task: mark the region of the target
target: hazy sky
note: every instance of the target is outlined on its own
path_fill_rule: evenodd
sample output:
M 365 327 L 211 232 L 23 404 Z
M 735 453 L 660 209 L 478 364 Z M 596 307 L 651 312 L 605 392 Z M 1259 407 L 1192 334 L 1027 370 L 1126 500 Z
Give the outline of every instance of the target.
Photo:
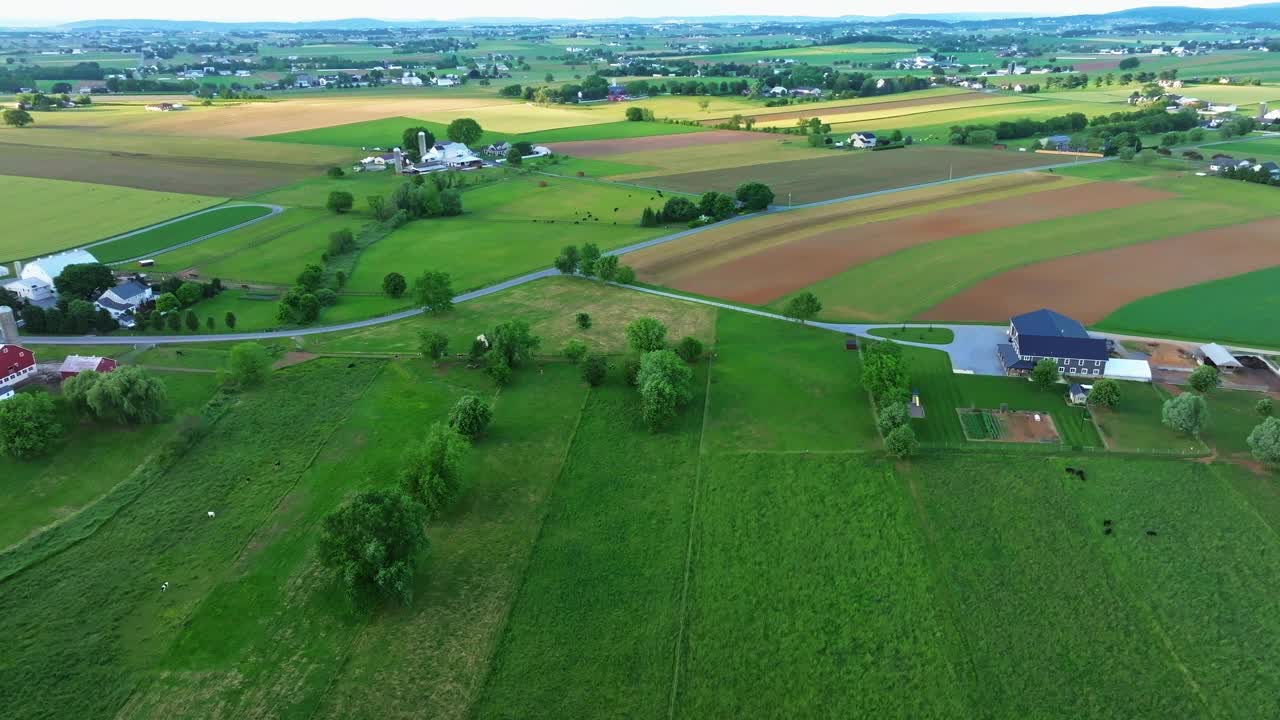
M 545 17 L 584 18 L 734 15 L 777 15 L 785 8 L 774 0 L 657 0 L 606 2 L 595 0 L 541 0 L 537 2 L 510 0 L 489 0 L 479 3 L 439 3 L 434 6 L 400 2 L 352 3 L 346 0 L 216 0 L 212 2 L 176 3 L 171 0 L 118 0 L 108 3 L 85 0 L 54 0 L 50 2 L 19 2 L 14 0 L 0 10 L 0 22 L 28 24 L 107 18 L 133 18 L 224 21 L 294 21 L 368 17 L 388 19 L 450 19 L 458 17 Z M 1055 15 L 1104 12 L 1147 5 L 1182 5 L 1202 7 L 1227 7 L 1249 3 L 1230 0 L 1073 0 L 1069 2 L 1018 2 L 1014 0 L 970 0 L 961 4 L 947 0 L 901 0 L 892 3 L 878 2 L 850 3 L 837 0 L 811 0 L 785 10 L 816 16 L 955 13 L 995 13 L 1025 15 Z

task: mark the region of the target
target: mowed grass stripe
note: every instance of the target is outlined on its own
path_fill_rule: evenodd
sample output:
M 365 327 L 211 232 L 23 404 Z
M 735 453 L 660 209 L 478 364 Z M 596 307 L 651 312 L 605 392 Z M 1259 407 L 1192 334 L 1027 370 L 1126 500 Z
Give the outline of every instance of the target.
M 89 250 L 102 263 L 111 263 L 125 260 L 161 250 L 245 223 L 271 214 L 271 209 L 266 207 L 241 205 L 222 207 L 140 233 L 95 246 Z
M 1025 264 L 1073 254 L 1156 240 L 1172 235 L 1235 224 L 1259 218 L 1265 209 L 1236 207 L 1185 199 L 1152 202 L 1137 206 L 1103 211 L 957 237 L 913 247 L 845 271 L 808 287 L 824 301 L 824 319 L 907 319 L 938 303 L 950 295 L 985 278 Z
M 653 435 L 639 425 L 637 393 L 616 378 L 591 393 L 563 474 L 558 483 L 527 574 L 493 661 L 492 672 L 473 717 L 591 717 L 603 712 L 615 716 L 661 718 L 667 714 L 695 471 L 706 380 L 701 367 L 694 375 L 694 396 L 670 428 Z
M 958 633 L 942 617 L 921 540 L 911 519 L 910 506 L 886 463 L 854 455 L 749 454 L 706 458 L 688 622 L 688 652 L 676 717 L 965 717 L 977 714 L 976 689 L 960 667 L 967 663 Z

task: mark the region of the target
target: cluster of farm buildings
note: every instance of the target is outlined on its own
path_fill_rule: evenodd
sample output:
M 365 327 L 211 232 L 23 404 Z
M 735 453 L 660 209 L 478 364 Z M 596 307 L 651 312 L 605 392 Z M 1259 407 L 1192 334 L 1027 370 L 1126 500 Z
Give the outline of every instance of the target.
M 46 378 L 51 379 L 55 376 L 60 381 L 84 372 L 110 372 L 117 367 L 116 361 L 109 358 L 94 356 L 69 355 L 61 363 L 41 365 L 31 349 L 17 343 L 16 321 L 11 308 L 0 306 L 0 401 L 10 399 L 21 385 Z
M 25 302 L 46 309 L 56 306 L 58 301 L 56 279 L 71 265 L 95 264 L 99 261 L 86 250 L 72 250 L 34 260 L 24 265 L 20 261 L 14 264 L 17 278 L 3 283 L 3 287 Z M 138 277 L 128 277 L 120 280 L 117 285 L 102 292 L 94 301 L 95 305 L 126 327 L 132 327 L 134 313 L 139 307 L 153 299 L 153 289 Z M 8 269 L 0 265 L 0 279 L 8 274 Z
M 491 144 L 482 151 L 483 157 L 464 143 L 452 142 L 438 142 L 428 146 L 425 132 L 418 132 L 418 156 L 420 160 L 415 163 L 399 148 L 364 158 L 353 168 L 358 172 L 394 169 L 396 173 L 409 175 L 422 174 L 447 170 L 469 170 L 498 165 L 512 148 L 511 143 L 503 142 Z M 550 156 L 552 152 L 547 146 L 533 146 L 530 154 L 522 156 L 523 160 Z

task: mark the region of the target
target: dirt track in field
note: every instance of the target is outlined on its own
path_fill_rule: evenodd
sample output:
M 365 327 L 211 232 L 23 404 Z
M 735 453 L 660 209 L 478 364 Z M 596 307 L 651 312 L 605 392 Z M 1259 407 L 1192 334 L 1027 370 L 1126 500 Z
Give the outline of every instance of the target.
M 1040 193 L 967 205 L 900 219 L 840 228 L 777 244 L 760 251 L 683 274 L 676 266 L 659 276 L 641 265 L 636 268 L 642 279 L 686 291 L 751 304 L 763 304 L 837 274 L 849 268 L 910 247 L 940 240 L 1089 212 L 1118 208 L 1168 198 L 1170 194 L 1126 183 L 1089 183 Z
M 824 107 L 805 110 L 782 111 L 774 113 L 762 112 L 743 116 L 753 118 L 757 122 L 772 122 L 782 120 L 817 117 L 829 115 L 863 112 L 876 112 L 957 102 L 978 98 L 991 99 L 992 95 L 976 92 L 967 92 L 904 100 L 894 100 L 872 103 Z M 702 120 L 703 125 L 713 126 L 725 122 L 726 118 Z
M 1148 243 L 1070 256 L 1011 270 L 974 285 L 917 316 L 921 319 L 963 321 L 1002 321 L 1026 308 L 1048 306 L 1086 323 L 1097 322 L 1124 304 L 1158 293 L 1273 266 L 1280 265 L 1280 219 L 1269 219 L 1234 226 L 1197 232 Z
M 765 138 L 760 135 L 742 131 L 714 130 L 712 131 L 607 140 L 574 141 L 549 144 L 555 152 L 569 156 L 590 158 L 636 152 L 648 152 L 684 148 L 689 147 L 758 141 Z

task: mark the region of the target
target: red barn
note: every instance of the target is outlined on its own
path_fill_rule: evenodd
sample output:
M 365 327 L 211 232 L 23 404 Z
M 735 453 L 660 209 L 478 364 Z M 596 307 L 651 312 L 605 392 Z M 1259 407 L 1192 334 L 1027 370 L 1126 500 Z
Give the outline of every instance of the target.
M 86 356 L 70 355 L 63 362 L 59 371 L 63 380 L 85 371 L 105 373 L 114 370 L 118 364 L 113 359 L 95 356 Z
M 0 344 L 0 388 L 11 386 L 32 375 L 36 372 L 36 361 L 33 353 L 28 349 L 18 345 L 10 344 Z

